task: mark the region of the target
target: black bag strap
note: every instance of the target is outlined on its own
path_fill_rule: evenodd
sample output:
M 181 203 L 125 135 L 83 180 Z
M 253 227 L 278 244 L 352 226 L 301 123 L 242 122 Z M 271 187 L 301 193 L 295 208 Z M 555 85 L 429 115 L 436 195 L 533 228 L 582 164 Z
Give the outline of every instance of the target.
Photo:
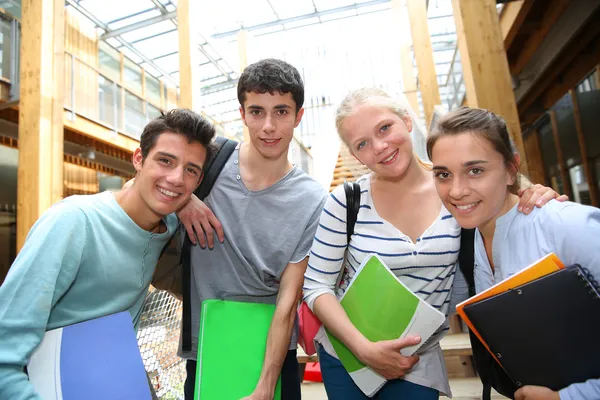
M 473 332 L 469 331 L 471 346 L 476 370 L 483 384 L 482 396 L 482 400 L 490 400 L 492 386 L 497 391 L 503 395 L 510 398 L 514 398 L 514 393 L 517 389 L 501 366 L 496 362 L 481 342 Z M 474 278 L 475 258 L 475 248 L 474 244 L 475 236 L 475 229 L 465 229 L 463 228 L 461 232 L 461 240 L 459 256 L 459 266 L 463 274 L 468 285 L 469 293 L 470 297 L 475 295 L 475 282 Z
M 191 303 L 191 242 L 187 234 L 183 233 L 184 237 L 181 255 L 182 277 L 182 293 L 183 297 L 182 316 L 182 351 L 192 351 Z M 206 164 L 204 170 L 204 177 L 202 182 L 195 192 L 195 194 L 200 200 L 204 200 L 210 192 L 220 173 L 238 144 L 237 142 L 223 137 L 217 136 L 215 139 L 215 145 L 217 149 L 214 155 Z M 202 234 L 197 232 L 196 234 Z
M 357 220 L 358 213 L 360 208 L 361 196 L 361 192 L 360 185 L 356 182 L 344 182 L 344 187 L 346 196 L 347 228 L 347 242 L 349 245 L 351 237 L 354 232 L 354 228 Z
M 463 229 L 461 231 L 461 238 L 460 249 L 458 259 L 460 268 L 468 285 L 469 295 L 470 297 L 475 295 L 474 268 L 475 261 L 474 252 L 475 229 Z

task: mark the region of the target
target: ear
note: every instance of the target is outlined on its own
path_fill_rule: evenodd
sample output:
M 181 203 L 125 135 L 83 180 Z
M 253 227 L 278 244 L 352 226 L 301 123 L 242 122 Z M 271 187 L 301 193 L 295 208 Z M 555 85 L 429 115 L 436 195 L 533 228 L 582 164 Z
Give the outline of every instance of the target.
M 248 126 L 247 125 L 245 115 L 245 111 L 243 106 L 241 105 L 239 108 L 240 113 L 242 121 L 243 121 L 244 125 Z
M 142 150 L 139 146 L 134 152 L 132 160 L 133 165 L 137 172 L 140 172 L 142 168 L 143 162 Z
M 520 165 L 521 159 L 519 154 L 518 153 L 514 153 L 512 162 L 508 165 L 509 172 L 509 176 L 507 179 L 507 185 L 511 185 L 515 183 L 516 179 L 516 177 L 519 172 L 518 166 Z
M 403 116 L 402 119 L 406 127 L 408 132 L 412 132 L 413 126 L 412 119 L 408 116 Z
M 294 128 L 296 128 L 299 124 L 300 123 L 304 113 L 304 108 L 302 108 L 297 112 L 296 116 Z

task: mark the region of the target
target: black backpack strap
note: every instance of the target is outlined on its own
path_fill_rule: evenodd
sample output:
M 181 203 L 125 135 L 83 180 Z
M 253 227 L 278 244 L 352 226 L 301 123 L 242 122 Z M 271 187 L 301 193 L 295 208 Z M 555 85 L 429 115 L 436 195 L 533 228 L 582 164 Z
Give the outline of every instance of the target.
M 469 291 L 469 296 L 475 295 L 474 269 L 475 259 L 474 251 L 475 229 L 463 229 L 461 231 L 461 238 L 460 249 L 458 259 L 460 268 L 468 285 Z
M 183 297 L 182 318 L 182 351 L 192 351 L 191 303 L 191 242 L 186 232 L 181 232 L 184 236 L 181 255 L 182 275 L 182 293 Z M 204 170 L 204 177 L 202 182 L 195 192 L 195 194 L 200 200 L 204 200 L 208 195 L 223 168 L 238 144 L 237 142 L 223 137 L 217 136 L 215 140 L 216 151 L 214 155 L 206 164 Z M 197 232 L 196 234 L 202 234 Z
M 471 346 L 476 370 L 483 385 L 482 400 L 490 400 L 492 387 L 501 394 L 510 398 L 514 398 L 514 392 L 518 389 L 512 382 L 506 373 L 491 355 L 473 332 L 469 331 Z M 459 266 L 464 276 L 469 288 L 469 296 L 475 296 L 475 282 L 474 278 L 475 258 L 474 239 L 475 241 L 475 229 L 462 229 L 461 234 L 461 240 L 459 256 Z
M 354 232 L 354 228 L 356 223 L 359 210 L 360 206 L 361 195 L 360 190 L 361 192 L 360 185 L 356 182 L 344 182 L 344 188 L 346 196 L 346 210 L 347 216 L 346 220 L 347 224 L 347 242 L 349 245 L 351 236 Z

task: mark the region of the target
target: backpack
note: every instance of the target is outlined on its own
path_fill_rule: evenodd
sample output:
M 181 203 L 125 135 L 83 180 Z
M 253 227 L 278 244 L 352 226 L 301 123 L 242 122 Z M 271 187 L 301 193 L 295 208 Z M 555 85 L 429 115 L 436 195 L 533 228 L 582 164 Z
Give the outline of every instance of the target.
M 500 365 L 496 361 L 473 332 L 469 331 L 471 346 L 476 370 L 483 384 L 482 400 L 490 400 L 491 396 L 491 388 L 493 388 L 499 393 L 509 398 L 514 399 L 514 393 L 519 388 L 511 379 Z M 470 298 L 475 294 L 475 283 L 474 278 L 475 256 L 474 249 L 475 229 L 462 229 L 461 234 L 461 240 L 459 256 L 459 265 L 462 272 L 468 285 Z
M 298 343 L 307 355 L 314 355 L 316 352 L 315 342 L 314 340 L 322 324 L 316 315 L 311 310 L 303 300 L 298 310 L 299 332 Z M 361 194 L 360 185 L 356 182 L 344 182 L 344 186 L 346 198 L 346 217 L 347 227 L 346 231 L 347 237 L 347 243 L 349 243 L 351 237 L 354 232 L 354 228 L 357 218 L 360 206 L 360 198 Z M 338 288 L 341 282 L 345 268 L 342 266 L 334 287 Z

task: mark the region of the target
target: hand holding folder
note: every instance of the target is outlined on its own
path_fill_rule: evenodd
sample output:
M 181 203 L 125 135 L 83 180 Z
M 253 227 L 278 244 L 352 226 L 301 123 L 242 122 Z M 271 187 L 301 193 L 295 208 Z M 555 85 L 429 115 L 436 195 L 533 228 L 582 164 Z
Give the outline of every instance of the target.
M 553 253 L 530 267 L 473 298 L 458 305 L 457 310 L 478 337 L 518 387 L 529 385 L 543 386 L 557 391 L 571 384 L 600 377 L 600 347 L 597 342 L 600 329 L 600 295 L 595 281 L 578 265 L 564 268 Z M 554 271 L 537 276 L 539 271 Z M 549 267 L 548 261 L 555 263 L 555 268 Z M 523 283 L 514 286 L 508 281 Z

